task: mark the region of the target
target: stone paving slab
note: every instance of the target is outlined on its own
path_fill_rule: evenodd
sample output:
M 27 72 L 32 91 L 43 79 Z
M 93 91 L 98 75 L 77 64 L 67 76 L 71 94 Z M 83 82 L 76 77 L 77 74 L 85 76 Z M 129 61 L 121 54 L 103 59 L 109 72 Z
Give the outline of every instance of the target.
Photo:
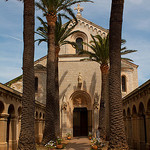
M 86 137 L 75 137 L 69 141 L 65 149 L 63 150 L 90 150 L 90 140 Z

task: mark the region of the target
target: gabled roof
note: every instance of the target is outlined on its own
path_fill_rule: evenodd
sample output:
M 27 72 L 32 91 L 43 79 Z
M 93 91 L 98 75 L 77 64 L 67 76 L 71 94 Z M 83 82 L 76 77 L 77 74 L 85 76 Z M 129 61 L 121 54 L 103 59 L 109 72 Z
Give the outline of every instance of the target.
M 122 62 L 127 63 L 125 65 L 122 63 L 123 66 L 121 67 L 124 67 L 128 65 L 128 66 L 132 66 L 133 67 L 138 68 L 139 65 L 134 64 L 134 63 L 124 59 L 121 59 Z
M 0 84 L 0 92 L 7 93 L 9 95 L 11 95 L 20 99 L 21 101 L 22 93 L 19 92 L 1 83 Z
M 78 20 L 81 20 L 95 27 L 96 28 L 97 28 L 107 33 L 109 33 L 109 30 L 102 27 L 86 19 L 81 16 L 76 16 Z
M 150 89 L 150 79 L 148 80 L 140 86 L 134 90 L 124 97 L 122 98 L 123 104 L 129 101 L 131 99 L 129 98 L 136 97 L 136 95 L 140 94 L 143 90 L 148 89 Z

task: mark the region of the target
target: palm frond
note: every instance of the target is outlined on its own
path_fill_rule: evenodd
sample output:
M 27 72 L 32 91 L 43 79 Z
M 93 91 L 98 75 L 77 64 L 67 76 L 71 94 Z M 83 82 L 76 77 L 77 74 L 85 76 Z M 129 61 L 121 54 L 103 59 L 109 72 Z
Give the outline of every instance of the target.
M 137 50 L 124 50 L 126 51 L 121 51 L 121 55 L 125 55 L 130 53 L 137 52 Z

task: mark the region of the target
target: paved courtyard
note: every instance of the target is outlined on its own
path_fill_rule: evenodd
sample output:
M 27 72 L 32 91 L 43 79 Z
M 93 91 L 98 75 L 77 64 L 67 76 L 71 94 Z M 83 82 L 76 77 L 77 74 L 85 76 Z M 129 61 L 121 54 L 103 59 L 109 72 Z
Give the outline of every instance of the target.
M 77 137 L 73 138 L 72 140 L 70 140 L 65 149 L 66 150 L 90 150 L 90 140 L 86 137 Z

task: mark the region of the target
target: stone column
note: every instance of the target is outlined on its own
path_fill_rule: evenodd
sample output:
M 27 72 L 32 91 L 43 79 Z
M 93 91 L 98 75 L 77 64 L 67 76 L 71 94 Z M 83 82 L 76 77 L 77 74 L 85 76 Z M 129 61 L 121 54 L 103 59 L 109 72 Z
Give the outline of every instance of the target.
M 132 146 L 133 148 L 137 148 L 136 143 L 137 145 L 137 116 L 133 115 L 131 119 L 132 125 Z
M 39 119 L 37 117 L 35 120 L 35 142 L 38 143 L 39 143 L 39 135 L 38 137 L 39 133 Z
M 147 132 L 147 138 L 146 149 L 149 150 L 150 148 L 150 112 L 148 113 L 146 113 L 146 117 L 144 118 L 146 118 L 146 122 Z
M 139 150 L 140 148 L 140 116 L 138 114 L 136 122 L 137 124 L 137 135 L 136 133 L 137 136 L 136 137 L 137 141 L 136 146 L 137 144 L 137 149 Z
M 7 143 L 6 139 L 7 133 L 7 120 L 8 114 L 1 114 L 0 117 L 0 150 L 7 150 Z
M 17 141 L 19 141 L 19 139 L 21 128 L 21 117 L 18 117 L 17 128 Z
M 42 141 L 43 135 L 43 119 L 39 119 L 39 123 L 38 128 L 39 126 L 38 133 L 39 133 L 38 136 L 39 143 L 43 142 Z
M 126 118 L 127 124 L 127 139 L 130 149 L 131 147 L 131 133 L 132 135 L 131 131 L 132 133 L 131 121 L 131 117 L 127 116 L 127 120 Z
M 98 104 L 96 101 L 93 105 L 93 124 L 94 122 L 93 126 L 93 130 L 92 131 L 94 136 L 96 137 L 96 130 L 98 129 L 99 123 L 99 113 Z
M 144 149 L 145 150 L 145 130 L 144 123 L 144 119 L 142 115 L 140 115 L 139 118 L 139 129 L 138 127 L 139 133 L 139 146 L 140 144 L 139 148 L 141 149 Z
M 65 137 L 67 132 L 67 104 L 68 103 L 64 102 L 62 104 L 62 113 L 60 114 L 62 114 L 61 118 L 62 122 L 61 126 L 62 124 L 61 128 L 62 126 L 62 137 Z M 73 135 L 73 134 L 72 133 L 72 135 Z
M 16 150 L 17 148 L 17 133 L 16 135 L 17 132 L 16 128 L 17 130 L 17 118 L 13 115 L 11 115 L 9 129 L 9 150 Z

